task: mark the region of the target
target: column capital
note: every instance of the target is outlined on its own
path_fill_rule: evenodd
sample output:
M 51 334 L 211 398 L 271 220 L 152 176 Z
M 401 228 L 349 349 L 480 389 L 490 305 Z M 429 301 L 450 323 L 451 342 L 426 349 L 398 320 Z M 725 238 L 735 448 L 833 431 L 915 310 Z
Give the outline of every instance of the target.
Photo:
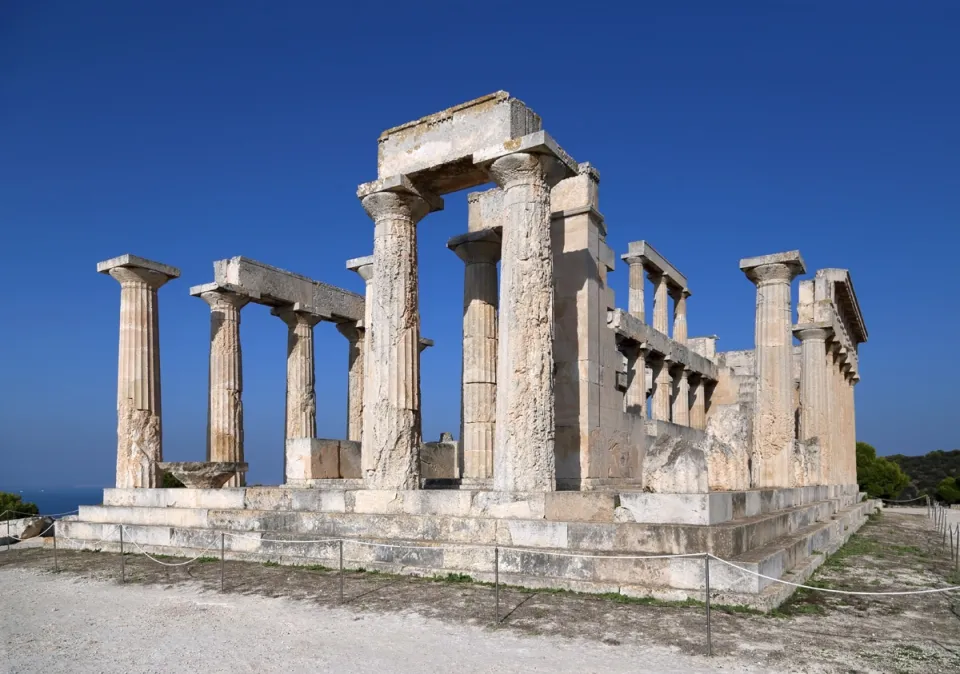
M 826 341 L 833 333 L 832 327 L 828 324 L 824 323 L 809 323 L 805 324 L 798 324 L 793 327 L 793 333 L 801 342 L 809 340 L 818 341 Z
M 301 326 L 306 326 L 311 328 L 323 320 L 322 316 L 311 312 L 303 308 L 299 303 L 290 306 L 276 307 L 271 310 L 271 314 L 280 318 L 291 328 L 295 328 Z
M 180 276 L 180 270 L 174 267 L 129 254 L 126 254 L 97 263 L 97 271 L 111 276 L 123 285 L 131 283 L 144 283 L 154 291 L 170 280 Z
M 759 286 L 774 283 L 789 283 L 797 276 L 806 272 L 805 264 L 798 250 L 774 254 L 741 259 L 739 264 L 740 268 L 752 282 Z
M 214 310 L 230 307 L 239 310 L 255 298 L 244 292 L 240 292 L 237 287 L 230 285 L 222 285 L 214 282 L 191 287 L 188 292 L 192 296 L 201 298 Z
M 359 321 L 349 321 L 345 322 L 336 323 L 336 328 L 351 344 L 360 341 L 363 337 L 364 331 Z
M 542 180 L 552 187 L 561 180 L 578 175 L 580 170 L 579 165 L 556 142 L 546 131 L 539 131 L 520 138 L 473 153 L 473 164 L 485 167 L 494 181 L 502 188 L 506 189 L 515 184 L 529 184 Z
M 359 185 L 357 195 L 369 216 L 376 222 L 388 217 L 400 217 L 412 220 L 415 224 L 431 212 L 442 210 L 444 206 L 442 198 L 426 190 L 419 188 L 404 174 L 380 179 Z
M 367 284 L 373 279 L 374 259 L 373 254 L 368 256 L 360 257 L 347 260 L 345 265 L 346 269 L 353 271 L 359 275 Z
M 495 263 L 500 261 L 502 245 L 501 232 L 500 228 L 489 228 L 463 234 L 452 238 L 447 243 L 447 247 L 451 250 L 466 263 Z

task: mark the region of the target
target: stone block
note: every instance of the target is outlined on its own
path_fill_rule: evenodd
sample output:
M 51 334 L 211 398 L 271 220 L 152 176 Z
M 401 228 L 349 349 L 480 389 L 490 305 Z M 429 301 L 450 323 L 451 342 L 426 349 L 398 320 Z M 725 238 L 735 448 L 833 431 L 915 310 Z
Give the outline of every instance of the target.
M 545 519 L 559 521 L 613 522 L 613 513 L 618 504 L 618 498 L 616 494 L 601 492 L 572 492 L 549 492 L 545 493 L 544 513 Z
M 340 440 L 339 447 L 340 477 L 344 479 L 362 479 L 363 476 L 361 466 L 361 443 L 358 441 Z
M 421 479 L 454 479 L 460 477 L 458 467 L 458 442 L 430 442 L 421 444 L 420 457 Z
M 528 547 L 551 548 L 558 548 L 562 549 L 567 547 L 567 522 L 534 521 L 526 520 L 508 520 L 503 529 L 498 530 L 498 542 L 504 545 L 510 545 Z
M 673 494 L 706 493 L 708 489 L 708 475 L 706 454 L 700 448 L 686 439 L 669 434 L 661 434 L 649 445 L 644 459 L 643 480 L 644 489 L 660 494 Z

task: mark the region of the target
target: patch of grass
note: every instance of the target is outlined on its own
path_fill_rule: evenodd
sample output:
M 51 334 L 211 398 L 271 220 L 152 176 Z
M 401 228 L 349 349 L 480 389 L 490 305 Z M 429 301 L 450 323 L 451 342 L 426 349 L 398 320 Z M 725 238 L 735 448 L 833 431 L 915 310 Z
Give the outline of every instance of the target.
M 300 567 L 303 569 L 308 571 L 321 572 L 332 571 L 333 569 L 322 565 L 316 564 L 308 565 Z
M 470 575 L 459 573 L 449 573 L 445 575 L 434 575 L 429 579 L 436 582 L 459 583 L 471 583 L 475 581 Z
M 210 563 L 215 563 L 220 561 L 219 557 L 205 556 L 201 556 L 194 561 L 201 564 Z
M 274 567 L 278 567 L 280 566 L 279 562 L 271 561 L 267 561 L 262 563 L 262 566 L 271 568 Z
M 711 609 L 725 613 L 730 614 L 757 615 L 764 616 L 768 615 L 766 612 L 743 605 L 711 604 Z

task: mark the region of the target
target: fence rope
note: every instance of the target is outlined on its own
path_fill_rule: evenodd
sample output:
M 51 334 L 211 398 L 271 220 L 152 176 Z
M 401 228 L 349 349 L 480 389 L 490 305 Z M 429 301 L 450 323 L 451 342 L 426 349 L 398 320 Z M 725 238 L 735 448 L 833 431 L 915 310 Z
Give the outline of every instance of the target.
M 927 495 L 922 495 L 915 498 L 903 500 L 888 499 L 882 498 L 878 499 L 886 503 L 907 503 L 928 498 Z
M 196 561 L 216 546 L 216 541 L 209 546 L 195 557 L 186 561 L 177 563 L 170 563 L 164 562 L 154 557 L 144 550 L 136 541 L 131 539 L 129 542 L 133 544 L 142 554 L 152 561 L 163 566 L 174 567 L 185 566 Z M 120 525 L 122 529 L 126 530 L 126 526 Z

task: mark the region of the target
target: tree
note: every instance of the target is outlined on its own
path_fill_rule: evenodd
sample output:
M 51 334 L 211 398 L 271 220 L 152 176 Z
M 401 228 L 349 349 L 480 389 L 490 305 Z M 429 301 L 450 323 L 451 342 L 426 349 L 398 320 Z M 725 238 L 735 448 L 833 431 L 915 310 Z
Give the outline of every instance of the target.
M 954 477 L 949 477 L 943 479 L 938 486 L 937 491 L 937 496 L 943 501 L 947 503 L 960 503 L 960 482 Z
M 39 511 L 38 507 L 34 503 L 22 501 L 21 495 L 4 492 L 0 492 L 0 521 L 18 519 L 32 515 L 37 515 Z
M 871 498 L 885 498 L 892 499 L 899 495 L 910 482 L 910 479 L 897 464 L 883 457 L 876 457 L 876 448 L 864 442 L 856 442 L 857 473 L 858 481 L 861 490 L 866 492 Z

